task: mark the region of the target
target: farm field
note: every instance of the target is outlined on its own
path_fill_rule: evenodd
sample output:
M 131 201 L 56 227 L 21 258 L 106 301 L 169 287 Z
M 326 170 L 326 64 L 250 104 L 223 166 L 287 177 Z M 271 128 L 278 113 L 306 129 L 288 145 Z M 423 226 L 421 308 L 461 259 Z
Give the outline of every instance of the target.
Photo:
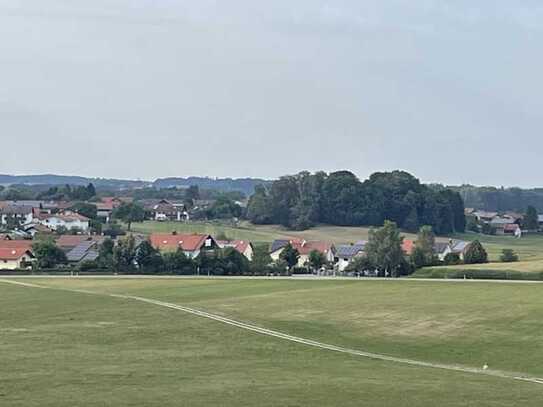
M 493 370 L 543 377 L 543 284 L 530 284 L 465 282 L 313 280 L 117 278 L 60 279 L 56 278 L 21 279 L 17 281 L 55 288 L 43 289 L 0 282 L 0 404 L 8 406 L 123 406 L 134 405 L 157 406 L 278 406 L 396 406 L 488 406 L 541 406 L 543 385 L 506 378 L 416 366 L 340 353 L 257 333 L 177 310 L 128 298 L 111 297 L 103 294 L 123 294 L 186 306 L 315 341 L 419 361 L 480 368 L 486 363 Z

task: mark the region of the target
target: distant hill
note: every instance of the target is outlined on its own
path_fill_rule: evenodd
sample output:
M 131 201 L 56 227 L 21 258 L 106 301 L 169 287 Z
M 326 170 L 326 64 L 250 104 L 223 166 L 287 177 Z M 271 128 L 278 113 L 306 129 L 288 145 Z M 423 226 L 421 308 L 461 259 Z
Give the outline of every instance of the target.
M 217 190 L 226 192 L 239 191 L 248 196 L 252 195 L 256 186 L 259 185 L 271 185 L 272 181 L 268 180 L 253 178 L 241 178 L 237 179 L 227 178 L 191 177 L 188 177 L 186 178 L 168 178 L 158 179 L 152 184 L 157 188 L 169 188 L 173 187 L 182 188 L 187 188 L 192 185 L 196 185 L 201 189 Z
M 180 188 L 187 188 L 192 185 L 196 185 L 202 189 L 216 190 L 225 192 L 238 191 L 242 192 L 248 196 L 252 194 L 256 186 L 262 184 L 266 185 L 271 184 L 271 181 L 262 179 L 250 178 L 242 178 L 238 179 L 226 178 L 193 177 L 181 178 L 161 178 L 153 182 L 133 180 L 129 180 L 98 178 L 92 178 L 77 176 L 56 175 L 52 174 L 34 175 L 4 175 L 0 174 L 0 185 L 45 185 L 49 186 L 66 185 L 85 185 L 92 183 L 97 187 L 120 189 L 148 187 L 152 186 L 159 189 L 175 187 Z
M 52 174 L 30 175 L 4 175 L 0 174 L 0 185 L 49 185 L 53 186 L 60 185 L 87 185 L 91 183 L 98 187 L 105 187 L 121 189 L 126 188 L 142 187 L 151 183 L 144 181 L 127 180 L 98 178 L 92 178 L 77 176 L 56 175 Z

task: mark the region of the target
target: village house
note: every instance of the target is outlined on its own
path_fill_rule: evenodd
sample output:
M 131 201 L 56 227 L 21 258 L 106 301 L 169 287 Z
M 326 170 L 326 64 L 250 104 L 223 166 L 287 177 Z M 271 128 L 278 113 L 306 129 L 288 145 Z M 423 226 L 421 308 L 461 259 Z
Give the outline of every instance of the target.
M 105 238 L 102 236 L 77 235 L 76 235 L 62 235 L 57 238 L 55 242 L 57 247 L 58 247 L 62 250 L 67 253 L 76 247 L 85 242 L 96 242 L 98 245 L 102 243 Z
M 477 219 L 478 222 L 483 223 L 490 223 L 494 218 L 498 217 L 499 214 L 496 212 L 478 211 L 476 211 L 471 214 Z
M 35 259 L 35 258 L 31 251 L 24 248 L 6 248 L 0 247 L 0 270 L 7 270 L 28 269 L 32 267 L 32 263 Z
M 8 225 L 10 218 L 17 221 L 20 225 L 24 225 L 30 223 L 34 220 L 36 211 L 35 213 L 34 207 L 26 205 L 19 205 L 7 204 L 0 207 L 0 225 Z
M 217 240 L 217 243 L 220 248 L 225 248 L 229 247 L 233 248 L 241 254 L 243 255 L 250 261 L 252 260 L 254 252 L 254 248 L 251 242 L 242 240 L 222 241 Z
M 516 235 L 520 229 L 520 224 L 519 220 L 509 216 L 497 216 L 492 219 L 489 224 L 493 229 L 497 235 Z
M 128 197 L 103 197 L 100 202 L 95 203 L 97 210 L 97 217 L 101 219 L 106 223 L 110 222 L 112 217 L 113 211 L 124 203 L 129 203 L 133 201 L 133 199 Z
M 464 259 L 464 255 L 470 243 L 464 241 L 451 239 L 447 242 L 436 242 L 434 246 L 434 253 L 440 261 L 444 261 L 446 256 L 451 253 L 457 254 L 462 261 Z
M 163 199 L 159 200 L 151 199 L 140 201 L 145 211 L 147 219 L 157 221 L 185 221 L 189 220 L 189 213 L 184 203 L 170 201 Z
M 270 256 L 274 262 L 275 261 L 279 260 L 282 252 L 289 243 L 299 252 L 300 255 L 297 267 L 305 267 L 309 262 L 309 256 L 312 251 L 316 251 L 324 255 L 327 262 L 333 263 L 336 253 L 335 247 L 332 243 L 323 241 L 310 241 L 295 239 L 291 240 L 275 240 L 272 244 L 270 251 Z
M 156 233 L 150 235 L 150 241 L 153 247 L 163 252 L 181 250 L 190 258 L 195 258 L 203 251 L 211 251 L 219 248 L 219 246 L 211 235 L 201 234 L 179 234 L 175 232 L 169 234 Z
M 88 233 L 90 226 L 90 219 L 82 215 L 70 211 L 66 211 L 61 213 L 52 215 L 46 214 L 40 214 L 38 218 L 38 222 L 43 225 L 54 231 L 58 230 L 60 228 L 64 228 L 67 230 L 78 230 L 84 233 Z
M 80 243 L 65 254 L 69 263 L 80 263 L 84 261 L 93 261 L 97 259 L 99 255 L 99 251 L 98 250 L 99 246 L 99 242 L 96 240 L 88 240 Z
M 364 250 L 367 243 L 366 241 L 359 241 L 355 244 L 345 245 L 340 245 L 336 246 L 336 252 L 334 261 L 339 272 L 343 272 L 354 259 L 364 255 Z

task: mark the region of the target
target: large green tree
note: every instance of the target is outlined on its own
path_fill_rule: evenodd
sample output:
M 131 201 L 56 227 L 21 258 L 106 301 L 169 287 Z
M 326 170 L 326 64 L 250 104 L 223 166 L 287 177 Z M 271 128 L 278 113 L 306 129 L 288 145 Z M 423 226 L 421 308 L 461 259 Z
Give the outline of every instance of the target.
M 539 224 L 538 213 L 535 207 L 531 206 L 528 206 L 523 222 L 523 227 L 528 230 L 534 231 L 539 229 Z
M 281 260 L 285 261 L 289 269 L 291 269 L 298 264 L 298 263 L 300 256 L 299 251 L 290 244 L 292 243 L 288 243 L 283 249 L 279 257 L 280 257 Z
M 124 272 L 133 271 L 135 266 L 136 254 L 136 246 L 134 237 L 131 235 L 126 236 L 126 237 L 119 239 L 118 244 L 114 247 L 113 252 L 112 258 L 113 262 L 113 266 L 116 271 Z
M 126 223 L 128 231 L 130 231 L 132 223 L 137 222 L 143 222 L 145 219 L 145 212 L 142 206 L 136 203 L 123 203 L 113 211 L 113 218 L 120 220 Z
M 433 265 L 436 261 L 436 257 L 434 253 L 434 248 L 436 241 L 435 235 L 431 226 L 426 225 L 421 227 L 418 232 L 417 239 L 415 245 L 415 249 L 412 255 L 413 264 L 417 266 L 417 267 Z M 419 263 L 422 261 L 422 264 Z
M 268 249 L 266 245 L 255 245 L 253 255 L 250 266 L 251 272 L 256 275 L 263 275 L 267 274 L 269 265 L 272 263 L 272 259 L 269 254 Z
M 65 253 L 57 246 L 53 240 L 47 239 L 48 240 L 39 241 L 35 242 L 32 246 L 33 253 L 37 260 L 37 264 L 38 268 L 42 269 L 53 268 L 58 265 L 67 263 L 67 258 Z
M 145 273 L 155 273 L 160 271 L 163 269 L 164 263 L 163 259 L 161 255 L 158 250 L 154 248 L 149 240 L 145 240 L 136 248 L 135 253 L 134 260 L 137 265 L 140 272 Z
M 309 266 L 313 271 L 317 271 L 318 270 L 327 263 L 325 255 L 321 252 L 316 250 L 312 250 L 309 254 Z
M 404 257 L 404 253 L 402 249 L 403 238 L 395 222 L 385 221 L 383 227 L 370 230 L 368 243 L 365 248 L 366 253 L 372 264 L 374 264 L 381 275 L 386 276 L 398 277 L 400 275 L 402 266 L 405 261 Z

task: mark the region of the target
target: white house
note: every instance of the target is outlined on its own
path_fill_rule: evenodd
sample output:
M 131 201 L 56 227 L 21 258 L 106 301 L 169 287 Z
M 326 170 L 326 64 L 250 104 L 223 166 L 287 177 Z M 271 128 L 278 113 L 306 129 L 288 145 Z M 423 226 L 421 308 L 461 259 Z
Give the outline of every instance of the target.
M 437 256 L 440 261 L 443 261 L 448 254 L 453 253 L 457 254 L 463 260 L 465 252 L 470 244 L 471 243 L 459 240 L 451 240 L 448 242 L 437 242 L 434 246 L 434 252 Z
M 34 218 L 34 209 L 32 206 L 14 205 L 8 205 L 0 208 L 0 224 L 5 225 L 8 223 L 8 218 L 16 218 L 22 226 L 32 222 Z
M 254 253 L 254 248 L 251 242 L 242 240 L 222 241 L 218 240 L 216 241 L 220 248 L 233 248 L 241 254 L 245 256 L 249 261 L 252 261 Z
M 62 227 L 68 230 L 76 229 L 84 232 L 88 232 L 90 226 L 89 223 L 89 219 L 79 214 L 72 212 L 67 211 L 61 214 L 49 215 L 40 215 L 39 219 L 39 223 L 46 226 L 50 229 L 55 231 L 59 228 Z
M 25 248 L 21 247 L 14 247 L 12 248 L 0 248 L 0 270 L 7 270 L 26 269 L 31 267 L 31 263 L 35 258 L 31 252 Z
M 155 233 L 150 235 L 149 239 L 153 247 L 163 252 L 170 252 L 180 250 L 184 252 L 189 258 L 196 258 L 202 251 L 211 251 L 220 247 L 219 246 L 211 235 L 197 234 L 179 234 L 175 232 L 174 233 L 168 234 Z
M 340 245 L 336 246 L 336 254 L 335 261 L 338 271 L 343 272 L 352 261 L 356 258 L 364 255 L 364 249 L 367 242 L 363 241 L 360 241 L 355 244 L 347 245 Z

